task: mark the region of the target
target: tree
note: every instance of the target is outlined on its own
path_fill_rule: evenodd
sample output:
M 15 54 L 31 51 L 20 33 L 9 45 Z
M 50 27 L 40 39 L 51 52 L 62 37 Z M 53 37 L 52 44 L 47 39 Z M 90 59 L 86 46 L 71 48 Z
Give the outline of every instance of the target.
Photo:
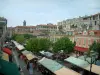
M 33 38 L 31 39 L 29 39 L 26 44 L 26 46 L 25 46 L 27 50 L 34 52 L 36 52 L 36 53 L 43 50 L 48 50 L 50 48 L 51 44 L 51 42 L 47 39 L 45 39 L 41 38 L 43 39 Z
M 98 43 L 97 44 L 96 49 L 98 50 L 96 50 L 98 53 L 98 59 L 100 59 L 100 42 Z
M 57 52 L 62 50 L 67 53 L 69 53 L 73 51 L 74 47 L 75 44 L 71 42 L 73 41 L 70 41 L 70 39 L 66 37 L 63 37 L 59 39 L 59 40 L 55 42 L 53 48 L 54 52 Z
M 29 39 L 26 43 L 26 46 L 25 46 L 28 51 L 37 51 L 38 39 L 36 38 L 31 38 L 33 39 Z
M 92 44 L 91 46 L 90 44 L 89 50 L 91 51 L 92 50 L 96 51 L 96 48 L 97 44 L 95 40 Z
M 33 35 L 29 34 L 23 34 L 25 39 L 29 39 L 35 37 Z
M 46 39 L 42 39 L 44 38 L 40 39 L 39 40 L 38 44 L 39 50 L 48 50 L 50 48 L 51 44 L 50 40 Z
M 90 44 L 89 51 L 91 51 L 92 50 L 98 53 L 98 59 L 100 59 L 100 43 L 99 42 L 95 42 L 95 40 L 91 46 Z
M 23 44 L 25 41 L 25 39 L 23 35 L 17 35 L 15 38 L 15 39 L 18 43 Z
M 11 39 L 15 40 L 16 36 L 18 36 L 18 34 L 13 34 L 11 38 Z

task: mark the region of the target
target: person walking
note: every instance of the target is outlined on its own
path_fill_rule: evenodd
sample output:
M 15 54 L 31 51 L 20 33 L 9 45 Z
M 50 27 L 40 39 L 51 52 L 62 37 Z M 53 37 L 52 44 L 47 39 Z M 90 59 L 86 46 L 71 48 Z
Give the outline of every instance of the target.
M 30 75 L 33 75 L 33 63 L 29 62 L 28 61 L 27 68 L 28 70 Z
M 33 63 L 29 63 L 29 71 L 30 75 L 33 75 Z

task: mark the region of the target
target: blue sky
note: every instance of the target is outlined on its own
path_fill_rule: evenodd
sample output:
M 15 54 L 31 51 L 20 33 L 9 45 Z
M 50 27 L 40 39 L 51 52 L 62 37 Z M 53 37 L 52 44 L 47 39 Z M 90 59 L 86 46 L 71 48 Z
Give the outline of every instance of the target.
M 80 16 L 89 15 L 95 14 L 100 12 L 100 0 L 0 0 L 0 16 L 2 16 L 8 19 L 8 26 L 13 26 L 13 27 L 18 25 L 22 25 L 24 19 L 25 20 L 27 21 L 27 25 L 35 25 L 40 24 L 53 23 L 55 24 L 60 21 L 67 19 L 76 17 Z

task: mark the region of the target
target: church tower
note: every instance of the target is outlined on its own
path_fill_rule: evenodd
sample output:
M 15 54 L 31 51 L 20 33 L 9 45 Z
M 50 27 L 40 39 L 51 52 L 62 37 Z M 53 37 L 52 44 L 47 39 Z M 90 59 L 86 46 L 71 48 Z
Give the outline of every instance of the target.
M 24 19 L 23 26 L 26 26 L 26 21 Z

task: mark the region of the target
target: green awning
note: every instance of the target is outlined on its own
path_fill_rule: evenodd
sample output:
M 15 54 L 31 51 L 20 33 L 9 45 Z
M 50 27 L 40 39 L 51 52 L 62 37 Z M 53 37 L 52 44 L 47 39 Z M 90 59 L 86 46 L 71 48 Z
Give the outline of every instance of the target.
M 55 61 L 52 60 L 44 57 L 45 58 L 42 58 L 39 62 L 39 63 L 51 71 L 54 72 L 62 68 L 63 66 Z
M 87 60 L 90 64 L 91 62 L 91 58 L 89 57 L 79 56 L 78 58 L 85 61 L 85 57 L 86 58 L 86 62 Z M 92 62 L 95 61 L 95 59 L 96 58 L 92 57 Z M 94 63 L 95 63 L 96 62 L 94 62 Z
M 85 61 L 71 56 L 72 57 L 70 57 L 64 60 L 70 63 L 79 67 L 84 68 L 88 66 L 89 64 L 89 63 Z
M 0 73 L 4 74 L 5 75 L 20 75 L 20 73 L 16 64 L 6 61 L 2 59 L 0 59 Z

